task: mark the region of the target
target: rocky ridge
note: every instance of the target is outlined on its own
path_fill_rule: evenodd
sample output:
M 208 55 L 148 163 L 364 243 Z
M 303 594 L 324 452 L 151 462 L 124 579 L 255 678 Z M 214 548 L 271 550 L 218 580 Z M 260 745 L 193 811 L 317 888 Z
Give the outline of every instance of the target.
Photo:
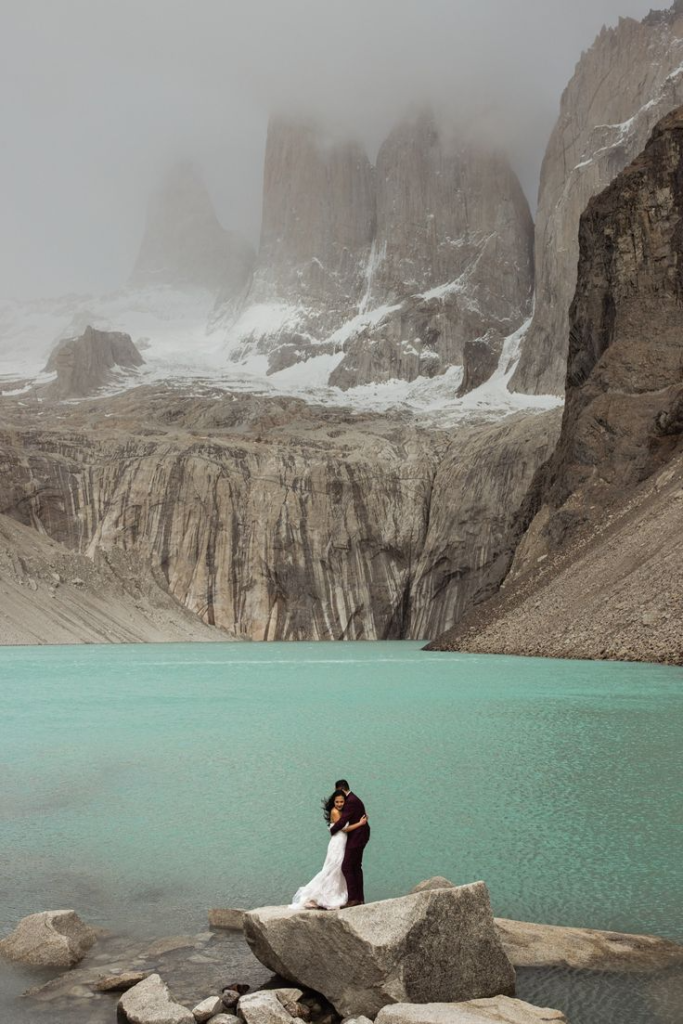
M 683 459 L 681 270 L 683 255 L 680 227 L 683 217 L 683 108 L 659 122 L 643 153 L 590 203 L 581 221 L 578 284 L 571 310 L 566 402 L 560 438 L 555 452 L 534 479 L 519 526 L 525 529 L 501 597 L 478 611 L 433 645 L 437 649 L 498 650 L 503 652 L 683 662 L 677 610 L 683 593 L 680 471 Z
M 622 17 L 616 27 L 602 30 L 591 48 L 583 54 L 563 95 L 559 118 L 549 141 L 542 167 L 535 230 L 535 314 L 511 386 L 521 392 L 562 394 L 564 388 L 569 330 L 568 312 L 577 281 L 579 219 L 591 198 L 601 191 L 641 152 L 652 130 L 662 116 L 683 103 L 683 5 L 677 0 L 669 10 L 653 12 L 642 21 Z

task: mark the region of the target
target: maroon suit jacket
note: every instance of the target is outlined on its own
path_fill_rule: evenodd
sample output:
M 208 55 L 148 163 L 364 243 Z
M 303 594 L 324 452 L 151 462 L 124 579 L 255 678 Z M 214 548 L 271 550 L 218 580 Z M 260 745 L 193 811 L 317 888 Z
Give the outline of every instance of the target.
M 366 812 L 362 801 L 351 792 L 347 796 L 341 817 L 330 829 L 332 836 L 349 824 L 356 824 Z M 352 831 L 347 834 L 347 848 L 357 848 L 365 846 L 370 838 L 370 828 L 368 824 Z

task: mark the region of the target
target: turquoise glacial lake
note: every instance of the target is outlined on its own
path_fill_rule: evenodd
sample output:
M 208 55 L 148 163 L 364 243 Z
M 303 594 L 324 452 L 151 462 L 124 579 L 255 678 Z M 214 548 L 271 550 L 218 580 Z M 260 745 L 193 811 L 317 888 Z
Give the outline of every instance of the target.
M 338 776 L 346 776 L 366 803 L 373 831 L 364 861 L 368 900 L 400 895 L 424 878 L 441 874 L 458 883 L 486 880 L 496 915 L 534 921 L 659 934 L 683 942 L 683 670 L 659 666 L 423 653 L 416 642 L 319 644 L 207 644 L 0 648 L 0 934 L 8 933 L 20 917 L 46 908 L 74 907 L 89 923 L 133 935 L 158 936 L 205 930 L 208 907 L 283 904 L 321 865 L 328 839 L 319 804 Z M 673 1016 L 649 1014 L 643 996 L 609 981 L 615 999 L 604 1003 L 600 1024 L 680 1020 Z M 592 1021 L 579 993 L 585 981 L 535 978 L 538 991 L 573 1002 L 571 1024 Z

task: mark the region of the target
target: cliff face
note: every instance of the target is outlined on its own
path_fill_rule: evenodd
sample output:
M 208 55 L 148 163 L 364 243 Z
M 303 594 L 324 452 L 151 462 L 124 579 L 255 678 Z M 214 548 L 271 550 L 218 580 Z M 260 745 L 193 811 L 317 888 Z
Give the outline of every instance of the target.
M 234 639 L 224 632 L 208 627 L 188 611 L 179 606 L 166 591 L 162 581 L 135 557 L 98 555 L 94 560 L 73 551 L 9 517 L 0 514 L 0 644 L 59 644 L 120 642 L 221 641 Z
M 481 610 L 481 623 L 444 641 L 469 649 L 510 650 L 516 621 L 522 620 L 527 644 L 532 628 L 540 630 L 534 647 L 521 649 L 539 653 L 682 659 L 674 612 L 683 592 L 680 468 L 683 449 L 683 112 L 681 108 L 660 121 L 642 155 L 589 205 L 581 221 L 577 290 L 571 309 L 566 402 L 560 438 L 553 456 L 539 472 L 530 493 L 526 514 L 536 512 L 517 550 L 500 609 Z M 599 563 L 605 576 L 590 574 Z
M 533 285 L 533 225 L 528 205 L 514 173 L 501 155 L 445 135 L 428 112 L 398 125 L 379 149 L 376 174 L 376 229 L 364 303 L 365 308 L 389 307 L 390 311 L 377 326 L 348 343 L 344 359 L 329 381 L 342 387 L 399 377 L 432 376 L 453 365 L 462 365 L 464 344 L 477 339 L 493 353 L 493 370 L 505 337 L 515 331 L 528 316 Z
M 629 18 L 620 20 L 616 28 L 603 30 L 589 51 L 582 56 L 562 98 L 559 118 L 549 142 L 542 167 L 535 235 L 536 285 L 535 313 L 511 387 L 519 391 L 561 394 L 564 389 L 569 329 L 568 312 L 576 285 L 579 220 L 591 197 L 600 192 L 642 150 L 655 124 L 667 113 L 683 102 L 683 9 L 678 1 L 668 12 L 654 12 L 641 23 Z
M 250 279 L 254 260 L 253 250 L 237 233 L 225 230 L 218 221 L 210 197 L 196 169 L 190 163 L 180 163 L 172 168 L 149 203 L 145 230 L 136 262 L 128 283 L 132 288 L 143 288 L 150 285 L 161 285 L 179 288 L 203 288 L 221 295 L 225 301 L 240 295 Z
M 359 145 L 326 143 L 313 128 L 275 118 L 270 125 L 265 163 L 263 228 L 256 273 L 239 318 L 230 329 L 232 358 L 242 362 L 255 353 L 267 356 L 269 373 L 320 355 L 329 359 L 329 383 L 345 388 L 358 384 L 435 374 L 462 362 L 464 344 L 478 338 L 494 355 L 487 362 L 494 366 L 504 338 L 520 326 L 529 312 L 533 279 L 533 227 L 528 206 L 515 176 L 501 155 L 444 136 L 429 113 L 399 124 L 380 148 L 375 170 Z
M 507 567 L 505 530 L 526 489 L 528 475 L 547 454 L 547 427 L 542 418 L 489 428 L 482 437 L 473 432 L 425 432 L 398 419 L 352 416 L 342 411 L 321 410 L 294 399 L 262 399 L 255 396 L 210 395 L 203 399 L 181 397 L 163 389 L 130 392 L 113 399 L 54 408 L 60 419 L 51 426 L 47 402 L 38 430 L 31 409 L 5 400 L 5 419 L 13 428 L 1 439 L 0 466 L 4 485 L 0 511 L 91 558 L 125 556 L 157 573 L 174 599 L 205 621 L 254 639 L 389 639 L 427 636 L 467 609 L 472 597 L 496 586 Z

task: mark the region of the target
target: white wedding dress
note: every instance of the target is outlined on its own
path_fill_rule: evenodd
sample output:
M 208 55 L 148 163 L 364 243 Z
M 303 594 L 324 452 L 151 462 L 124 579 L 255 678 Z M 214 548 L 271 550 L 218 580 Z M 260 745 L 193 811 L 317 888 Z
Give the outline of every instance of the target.
M 330 837 L 326 856 L 322 869 L 308 884 L 300 888 L 296 893 L 290 907 L 301 910 L 307 903 L 315 902 L 318 906 L 328 910 L 338 909 L 347 902 L 347 887 L 341 868 L 345 852 L 347 836 L 342 830 Z

